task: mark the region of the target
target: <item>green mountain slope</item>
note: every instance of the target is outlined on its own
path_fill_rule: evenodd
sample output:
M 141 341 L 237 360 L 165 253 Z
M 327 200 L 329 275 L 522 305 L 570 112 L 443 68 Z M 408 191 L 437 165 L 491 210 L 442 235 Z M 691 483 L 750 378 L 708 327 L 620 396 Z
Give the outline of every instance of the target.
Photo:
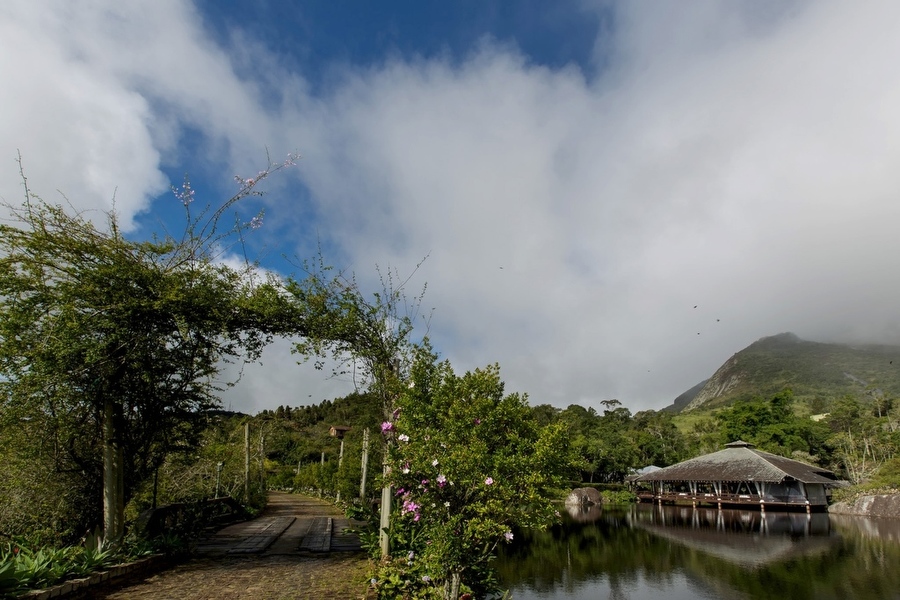
M 900 397 L 900 346 L 831 344 L 806 341 L 791 333 L 784 333 L 760 339 L 727 360 L 690 399 L 696 387 L 681 395 L 669 409 L 678 412 L 695 410 L 699 408 L 708 409 L 755 397 L 767 398 L 786 388 L 793 389 L 795 399 L 806 400 L 813 407 L 823 405 L 832 399 L 851 394 L 860 397 L 872 391 L 879 391 L 889 397 Z

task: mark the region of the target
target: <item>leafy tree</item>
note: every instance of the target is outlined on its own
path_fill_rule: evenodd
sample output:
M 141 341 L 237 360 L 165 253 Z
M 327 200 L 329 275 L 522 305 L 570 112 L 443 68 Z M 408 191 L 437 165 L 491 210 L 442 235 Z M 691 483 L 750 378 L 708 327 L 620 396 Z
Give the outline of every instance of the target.
M 541 426 L 545 426 L 556 422 L 559 418 L 560 410 L 548 404 L 541 404 L 532 407 L 532 412 L 534 417 Z
M 727 443 L 741 439 L 754 444 L 762 450 L 785 456 L 790 456 L 795 453 L 811 456 L 819 460 L 827 460 L 827 450 L 825 444 L 827 429 L 821 424 L 808 419 L 795 416 L 792 409 L 793 396 L 790 390 L 784 390 L 768 401 L 760 400 L 737 403 L 728 409 L 722 411 L 716 417 L 720 425 L 721 443 Z
M 118 540 L 124 531 L 123 508 L 136 486 L 161 466 L 168 454 L 196 447 L 206 411 L 218 405 L 214 381 L 223 360 L 255 359 L 272 334 L 297 331 L 301 325 L 277 282 L 255 278 L 251 269 L 237 271 L 215 261 L 229 235 L 241 235 L 253 222 L 220 232 L 217 224 L 224 211 L 253 192 L 254 180 L 240 180 L 241 190 L 214 213 L 191 217 L 192 191 L 188 182 L 175 194 L 184 202 L 189 222 L 182 238 L 135 243 L 121 235 L 114 212 L 106 214 L 106 229 L 100 229 L 84 216 L 27 194 L 24 207 L 8 207 L 14 220 L 0 225 L 0 400 L 3 428 L 17 427 L 23 421 L 35 424 L 41 435 L 33 442 L 58 473 L 71 475 L 69 481 L 85 499 L 83 527 L 98 523 L 101 496 L 106 539 Z
M 546 500 L 558 492 L 572 463 L 567 448 L 565 430 L 561 423 L 539 427 L 523 395 L 505 395 L 497 364 L 458 376 L 448 362 L 438 362 L 427 346 L 417 351 L 408 386 L 398 399 L 396 416 L 382 425 L 384 435 L 396 441 L 389 453 L 389 477 L 400 499 L 399 517 L 391 525 L 393 555 L 400 561 L 387 569 L 398 568 L 410 575 L 411 586 L 422 594 L 457 599 L 462 584 L 477 589 L 497 545 L 512 539 L 514 527 L 543 527 L 556 519 L 554 506 Z M 397 590 L 383 584 L 390 579 L 382 572 L 380 594 L 390 598 L 406 595 L 410 590 Z
M 687 437 L 688 450 L 687 456 L 697 456 L 713 452 L 721 449 L 722 441 L 721 429 L 718 420 L 710 417 L 705 417 L 694 422 Z
M 639 467 L 653 465 L 665 467 L 683 460 L 687 455 L 687 442 L 684 435 L 678 430 L 673 421 L 672 414 L 664 411 L 643 411 L 634 415 L 633 424 L 633 438 L 638 451 L 638 457 Z
M 838 465 L 844 469 L 850 481 L 854 483 L 862 483 L 874 475 L 882 465 L 893 458 L 897 451 L 897 441 L 889 426 L 889 417 L 878 418 L 855 398 L 851 396 L 846 396 L 834 402 L 827 421 L 833 433 L 828 439 L 828 445 L 833 449 Z

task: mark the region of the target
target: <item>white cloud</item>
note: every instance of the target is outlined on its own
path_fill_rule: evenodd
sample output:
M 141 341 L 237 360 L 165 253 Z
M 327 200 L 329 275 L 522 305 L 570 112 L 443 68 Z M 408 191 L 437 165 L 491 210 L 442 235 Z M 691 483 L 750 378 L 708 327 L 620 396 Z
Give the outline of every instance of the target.
M 260 110 L 253 83 L 238 78 L 226 53 L 209 39 L 191 5 L 174 0 L 149 4 L 115 3 L 97 0 L 48 4 L 26 0 L 11 0 L 0 7 L 0 76 L 4 80 L 0 95 L 5 112 L 0 121 L 0 196 L 11 202 L 21 199 L 14 160 L 20 149 L 33 190 L 49 200 L 57 200 L 54 190 L 61 190 L 77 208 L 110 208 L 113 195 L 124 225 L 170 186 L 160 167 L 189 159 L 177 149 L 185 126 L 204 131 L 211 163 L 246 166 L 264 155 L 265 140 L 274 137 L 265 129 L 275 124 Z
M 636 407 L 660 406 L 710 373 L 729 355 L 761 336 L 789 329 L 810 337 L 900 340 L 890 298 L 897 289 L 888 279 L 898 247 L 894 233 L 898 119 L 890 107 L 897 105 L 900 80 L 890 62 L 900 44 L 891 27 L 897 8 L 886 3 L 863 10 L 838 3 L 800 4 L 774 14 L 755 14 L 749 4 L 701 3 L 684 12 L 682 3 L 648 5 L 621 4 L 613 65 L 603 79 L 588 82 L 576 71 L 553 72 L 531 66 L 510 50 L 485 47 L 459 67 L 439 62 L 392 62 L 382 69 L 351 73 L 307 127 L 309 180 L 332 219 L 329 229 L 362 267 L 376 260 L 404 265 L 427 252 L 428 303 L 437 306 L 434 336 L 452 362 L 468 368 L 499 359 L 512 388 L 531 391 L 534 402 L 593 402 L 615 396 Z
M 312 96 L 302 74 L 288 72 L 260 43 L 236 31 L 227 52 L 210 40 L 195 11 L 181 2 L 155 3 L 152 9 L 102 2 L 71 3 L 53 13 L 40 3 L 19 1 L 0 7 L 0 52 L 1 100 L 8 109 L 0 118 L 0 154 L 10 157 L 0 187 L 5 199 L 16 199 L 14 148 L 21 148 L 34 185 L 60 189 L 89 206 L 105 206 L 117 185 L 119 208 L 130 218 L 166 187 L 160 161 L 184 159 L 176 150 L 185 125 L 203 131 L 216 166 L 251 164 L 266 147 L 302 150 L 300 170 L 318 208 L 320 234 L 361 277 L 370 277 L 377 262 L 407 274 L 427 253 L 430 257 L 412 285 L 428 280 L 425 308 L 436 307 L 431 333 L 444 355 L 461 369 L 499 361 L 510 390 L 529 391 L 534 402 L 591 403 L 616 396 L 631 408 L 661 407 L 759 336 L 790 330 L 809 338 L 900 342 L 900 321 L 893 306 L 897 213 L 900 75 L 892 63 L 900 48 L 894 27 L 900 8 L 896 3 L 615 3 L 614 36 L 597 40 L 599 74 L 541 68 L 508 46 L 481 45 L 464 61 L 394 59 L 377 68 L 346 67 L 320 95 Z M 244 376 L 242 402 L 284 404 L 276 389 L 297 390 L 281 346 L 266 354 L 269 367 Z M 294 206 L 274 196 L 269 215 L 289 218 Z M 265 72 L 251 78 L 253 64 L 266 64 Z

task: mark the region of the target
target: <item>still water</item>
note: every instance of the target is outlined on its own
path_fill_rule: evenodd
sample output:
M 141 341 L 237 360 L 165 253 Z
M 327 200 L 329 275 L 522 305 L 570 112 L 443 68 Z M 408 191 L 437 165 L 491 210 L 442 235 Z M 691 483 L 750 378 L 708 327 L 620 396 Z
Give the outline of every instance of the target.
M 514 542 L 504 549 L 495 566 L 504 586 L 511 590 L 514 600 L 585 600 L 589 599 L 672 600 L 739 598 L 816 599 L 900 599 L 900 519 L 871 519 L 839 515 L 729 510 L 639 504 L 626 507 L 593 509 L 566 516 L 565 522 L 545 532 L 519 531 Z

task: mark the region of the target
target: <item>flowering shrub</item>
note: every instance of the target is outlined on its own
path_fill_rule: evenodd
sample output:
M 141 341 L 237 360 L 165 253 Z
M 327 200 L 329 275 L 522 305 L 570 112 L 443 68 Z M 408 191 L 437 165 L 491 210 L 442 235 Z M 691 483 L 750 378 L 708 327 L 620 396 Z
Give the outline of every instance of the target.
M 395 490 L 397 511 L 391 525 L 391 548 L 395 566 L 397 559 L 410 576 L 401 579 L 407 587 L 404 596 L 457 598 L 461 589 L 484 593 L 487 565 L 498 544 L 512 541 L 514 527 L 543 527 L 558 518 L 549 499 L 558 493 L 571 462 L 562 426 L 540 427 L 532 416 L 525 397 L 518 394 L 505 395 L 497 364 L 457 377 L 448 362 L 437 363 L 434 355 L 426 348 L 420 350 L 411 370 L 411 382 L 398 401 L 398 409 L 389 427 L 382 426 L 383 434 L 393 441 L 389 449 L 390 480 Z M 382 598 L 393 592 L 379 587 L 376 579 L 376 586 Z M 382 566 L 381 581 L 389 579 Z

